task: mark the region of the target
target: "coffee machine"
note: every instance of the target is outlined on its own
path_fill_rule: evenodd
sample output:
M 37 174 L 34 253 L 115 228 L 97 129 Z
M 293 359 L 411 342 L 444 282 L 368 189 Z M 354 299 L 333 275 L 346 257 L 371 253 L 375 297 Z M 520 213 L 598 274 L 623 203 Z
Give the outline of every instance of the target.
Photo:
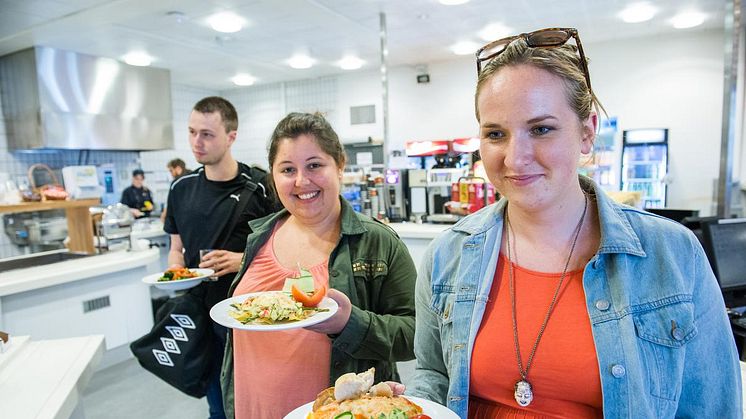
M 435 168 L 427 170 L 427 188 L 428 210 L 427 220 L 431 222 L 442 223 L 452 223 L 459 220 L 461 216 L 449 213 L 445 205 L 452 200 L 451 188 L 453 183 L 457 183 L 460 178 L 468 174 L 468 168 Z
M 408 219 L 408 204 L 407 199 L 408 183 L 408 176 L 407 169 L 386 169 L 384 179 L 385 183 L 384 188 L 384 200 L 387 210 L 387 217 L 392 222 L 401 222 Z

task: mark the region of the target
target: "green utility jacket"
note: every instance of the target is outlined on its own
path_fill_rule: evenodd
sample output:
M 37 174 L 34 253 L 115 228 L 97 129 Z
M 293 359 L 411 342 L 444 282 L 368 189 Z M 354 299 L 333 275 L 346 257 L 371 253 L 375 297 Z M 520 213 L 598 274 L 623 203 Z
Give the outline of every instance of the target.
M 375 366 L 375 382 L 399 379 L 395 362 L 414 359 L 413 344 L 415 324 L 414 289 L 416 278 L 416 269 L 407 249 L 392 229 L 376 220 L 355 212 L 341 196 L 341 232 L 339 242 L 332 252 L 329 261 L 330 287 L 340 291 L 347 295 L 353 305 L 351 315 L 345 328 L 339 335 L 329 336 L 332 341 L 330 385 L 342 374 L 350 372 L 361 372 Z M 232 294 L 258 251 L 268 240 L 276 223 L 290 214 L 284 209 L 280 212 L 249 222 L 252 232 L 248 237 L 241 267 L 232 284 L 228 296 Z M 234 419 L 234 382 L 232 332 L 228 336 L 222 368 L 221 380 L 226 418 Z

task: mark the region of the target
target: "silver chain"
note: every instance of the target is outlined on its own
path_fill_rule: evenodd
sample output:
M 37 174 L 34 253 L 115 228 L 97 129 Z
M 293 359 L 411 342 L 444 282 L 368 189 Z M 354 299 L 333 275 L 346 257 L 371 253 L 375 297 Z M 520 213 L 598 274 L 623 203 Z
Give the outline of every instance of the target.
M 573 242 L 557 287 L 555 291 L 547 312 L 531 351 L 524 371 L 518 336 L 518 332 L 516 310 L 516 303 L 514 282 L 513 263 L 511 257 L 510 233 L 511 229 L 507 208 L 505 213 L 506 231 L 506 239 L 508 258 L 509 284 L 511 296 L 513 336 L 519 372 L 523 380 L 527 381 L 528 373 L 534 356 L 539 343 L 542 337 L 556 303 L 570 263 L 586 214 L 588 197 L 584 194 L 585 199 L 583 212 L 579 222 L 575 229 Z

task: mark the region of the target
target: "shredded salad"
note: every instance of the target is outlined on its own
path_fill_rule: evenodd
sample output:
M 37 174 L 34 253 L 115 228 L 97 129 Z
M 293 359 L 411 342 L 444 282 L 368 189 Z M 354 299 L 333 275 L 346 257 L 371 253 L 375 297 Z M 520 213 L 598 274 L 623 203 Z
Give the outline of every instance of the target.
M 281 291 L 270 291 L 249 297 L 241 303 L 236 303 L 231 305 L 232 309 L 228 314 L 235 319 L 243 324 L 272 324 L 280 322 L 288 322 L 299 321 L 308 318 L 318 312 L 328 311 L 328 309 L 313 307 L 305 307 L 299 302 L 295 300 L 289 295 Z

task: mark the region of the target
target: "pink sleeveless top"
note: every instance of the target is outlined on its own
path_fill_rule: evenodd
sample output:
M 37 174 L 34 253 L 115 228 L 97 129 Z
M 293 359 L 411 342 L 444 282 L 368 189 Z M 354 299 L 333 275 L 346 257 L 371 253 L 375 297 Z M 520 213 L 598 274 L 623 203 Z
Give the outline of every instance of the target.
M 329 386 L 330 374 L 331 342 L 326 335 L 301 329 L 265 332 L 232 330 L 233 339 L 235 415 L 236 419 L 280 419 L 297 407 L 314 400 L 319 392 Z M 235 290 L 233 296 L 262 291 L 281 290 L 286 277 L 298 277 L 299 271 L 287 269 L 278 262 L 273 251 L 274 231 L 266 244 L 262 246 Z M 328 260 L 309 269 L 317 286 L 328 285 Z

